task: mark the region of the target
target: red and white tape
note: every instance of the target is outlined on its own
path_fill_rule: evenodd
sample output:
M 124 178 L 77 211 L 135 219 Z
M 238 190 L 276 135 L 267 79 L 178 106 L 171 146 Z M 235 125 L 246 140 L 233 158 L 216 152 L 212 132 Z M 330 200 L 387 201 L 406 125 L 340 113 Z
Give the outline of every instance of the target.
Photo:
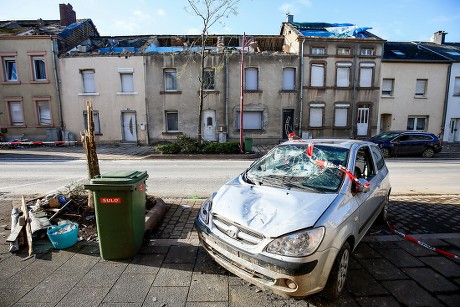
M 51 145 L 74 145 L 78 142 L 76 141 L 14 141 L 10 142 L 0 142 L 0 146 L 27 146 L 33 145 L 31 146 Z
M 423 247 L 438 253 L 445 256 L 456 260 L 460 260 L 460 256 L 457 255 L 453 253 L 445 251 L 435 247 L 433 247 L 426 243 L 416 239 L 397 230 L 393 227 L 387 222 L 387 226 L 389 227 L 390 231 L 404 238 L 409 241 L 417 244 Z

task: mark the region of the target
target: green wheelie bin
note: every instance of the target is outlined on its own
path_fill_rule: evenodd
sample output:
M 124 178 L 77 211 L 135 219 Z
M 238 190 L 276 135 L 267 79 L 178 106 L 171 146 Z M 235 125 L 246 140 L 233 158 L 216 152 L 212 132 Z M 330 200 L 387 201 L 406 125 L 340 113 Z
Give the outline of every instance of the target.
M 145 220 L 146 186 L 146 181 L 149 175 L 144 171 L 113 171 L 95 177 L 91 179 L 89 184 L 84 185 L 85 189 L 93 191 L 96 219 L 100 253 L 101 257 L 106 260 L 126 259 L 134 256 L 139 250 L 143 243 Z

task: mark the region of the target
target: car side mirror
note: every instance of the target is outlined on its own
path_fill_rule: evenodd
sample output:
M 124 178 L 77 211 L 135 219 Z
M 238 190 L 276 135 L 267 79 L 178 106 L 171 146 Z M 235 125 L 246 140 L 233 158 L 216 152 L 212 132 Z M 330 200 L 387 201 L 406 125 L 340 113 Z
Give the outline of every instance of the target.
M 363 178 L 359 178 L 358 180 L 360 183 L 361 184 L 357 185 L 357 192 L 362 193 L 367 193 L 370 189 L 370 184 L 367 180 Z

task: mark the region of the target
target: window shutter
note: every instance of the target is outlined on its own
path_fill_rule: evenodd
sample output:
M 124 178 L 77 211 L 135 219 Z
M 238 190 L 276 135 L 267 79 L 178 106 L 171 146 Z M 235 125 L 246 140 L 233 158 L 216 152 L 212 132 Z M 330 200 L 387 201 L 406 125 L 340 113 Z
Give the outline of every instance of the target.
M 324 86 L 324 64 L 312 64 L 311 75 L 311 86 L 320 87 Z
M 133 75 L 134 74 L 121 74 L 121 80 L 122 92 L 126 92 L 130 93 L 134 92 Z
M 335 126 L 338 127 L 343 127 L 347 126 L 348 109 L 344 108 L 336 108 L 335 111 Z
M 283 71 L 283 90 L 295 90 L 295 69 L 293 68 L 284 68 Z
M 322 127 L 323 113 L 323 108 L 310 108 L 310 127 Z
M 10 103 L 9 105 L 10 109 L 11 121 L 13 126 L 20 126 L 24 124 L 23 116 L 22 112 L 21 105 L 20 103 Z
M 348 67 L 338 67 L 337 70 L 337 87 L 349 87 L 350 79 L 350 68 Z
M 420 96 L 424 96 L 425 94 L 426 80 L 417 80 L 416 83 L 416 90 L 415 95 Z
M 370 67 L 361 67 L 360 72 L 360 79 L 359 86 L 362 87 L 371 87 L 372 85 L 372 77 L 373 69 Z
M 258 90 L 258 72 L 256 68 L 247 68 L 245 71 L 245 90 Z
M 456 77 L 454 83 L 454 90 L 453 95 L 458 96 L 460 95 L 460 77 Z
M 85 71 L 81 74 L 83 74 L 83 82 L 84 92 L 87 93 L 94 93 L 95 91 L 95 87 L 94 72 L 92 71 Z

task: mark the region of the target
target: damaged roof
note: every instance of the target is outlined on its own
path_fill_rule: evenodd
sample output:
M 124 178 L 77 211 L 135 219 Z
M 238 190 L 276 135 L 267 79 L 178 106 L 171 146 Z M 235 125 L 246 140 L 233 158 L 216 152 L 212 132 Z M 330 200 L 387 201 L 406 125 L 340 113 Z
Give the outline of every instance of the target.
M 162 53 L 185 52 L 200 52 L 202 44 L 201 35 L 143 35 L 141 36 L 110 36 L 94 37 L 80 43 L 80 47 L 69 50 L 69 54 L 82 53 L 114 54 L 127 53 Z M 213 52 L 229 50 L 241 50 L 243 35 L 209 35 L 206 39 L 206 50 Z M 283 37 L 280 35 L 258 35 L 256 36 L 248 35 L 246 40 L 256 42 L 257 52 L 281 52 L 283 45 Z
M 360 27 L 354 24 L 348 23 L 336 23 L 314 22 L 288 22 L 285 24 L 289 24 L 298 30 L 303 36 L 308 37 L 336 38 L 367 38 L 382 39 L 367 31 L 370 27 Z
M 63 53 L 75 47 L 81 42 L 89 37 L 99 37 L 99 34 L 91 19 L 82 19 L 67 26 L 60 26 L 60 20 L 47 20 L 39 19 L 37 20 L 27 20 L 5 21 L 0 21 L 0 36 L 23 36 L 46 35 L 56 35 L 58 38 L 59 53 Z

